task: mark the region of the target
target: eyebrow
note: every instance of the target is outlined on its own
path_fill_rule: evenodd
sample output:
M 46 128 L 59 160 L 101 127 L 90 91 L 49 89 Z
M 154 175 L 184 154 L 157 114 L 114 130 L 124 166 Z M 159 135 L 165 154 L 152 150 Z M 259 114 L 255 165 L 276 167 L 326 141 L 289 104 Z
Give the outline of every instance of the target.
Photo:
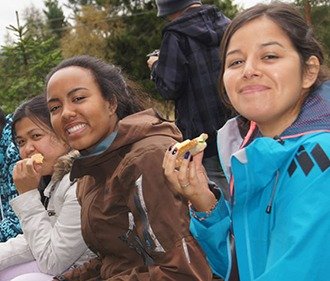
M 265 43 L 261 44 L 261 47 L 265 47 L 271 45 L 277 45 L 283 48 L 285 47 L 280 43 L 276 41 L 272 41 Z
M 277 45 L 283 48 L 284 48 L 284 46 L 278 42 L 276 41 L 269 41 L 271 42 L 263 43 L 260 45 L 260 48 L 262 48 L 272 45 Z M 228 57 L 230 55 L 237 53 L 241 52 L 240 51 L 239 49 L 237 49 L 227 52 L 226 57 Z
M 45 131 L 43 129 L 39 128 L 33 128 L 25 133 L 28 135 L 32 135 L 31 134 L 35 133 L 36 129 L 37 130 Z M 21 139 L 25 137 L 18 135 L 17 135 L 16 134 L 15 139 Z
M 77 87 L 79 88 L 75 88 L 69 91 L 66 95 L 70 97 L 71 96 L 76 92 L 80 90 L 87 90 L 87 88 L 83 87 Z M 49 103 L 59 101 L 59 98 L 52 98 L 48 100 L 47 103 Z

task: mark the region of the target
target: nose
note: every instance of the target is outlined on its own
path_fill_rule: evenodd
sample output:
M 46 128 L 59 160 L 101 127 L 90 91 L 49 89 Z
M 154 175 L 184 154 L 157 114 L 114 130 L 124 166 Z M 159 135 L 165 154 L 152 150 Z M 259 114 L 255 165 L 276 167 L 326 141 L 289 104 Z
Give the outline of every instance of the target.
M 252 78 L 261 76 L 261 73 L 259 69 L 258 68 L 258 64 L 252 59 L 248 60 L 246 60 L 245 65 L 244 63 L 243 73 L 242 72 L 243 79 L 252 79 Z
M 22 149 L 21 154 L 22 154 L 22 158 L 26 158 L 32 156 L 36 150 L 35 146 L 33 142 L 33 141 L 28 140 Z
M 76 114 L 73 107 L 68 104 L 63 104 L 62 113 L 62 119 L 67 120 L 69 120 L 76 116 Z

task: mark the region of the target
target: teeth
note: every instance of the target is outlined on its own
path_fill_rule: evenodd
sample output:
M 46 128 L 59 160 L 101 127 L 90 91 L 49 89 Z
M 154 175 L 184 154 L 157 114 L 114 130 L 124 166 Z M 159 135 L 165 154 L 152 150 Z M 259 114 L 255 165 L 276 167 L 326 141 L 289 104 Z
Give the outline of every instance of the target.
M 67 130 L 69 133 L 70 134 L 75 132 L 87 126 L 84 124 L 78 124 L 80 125 L 76 125 L 67 129 Z

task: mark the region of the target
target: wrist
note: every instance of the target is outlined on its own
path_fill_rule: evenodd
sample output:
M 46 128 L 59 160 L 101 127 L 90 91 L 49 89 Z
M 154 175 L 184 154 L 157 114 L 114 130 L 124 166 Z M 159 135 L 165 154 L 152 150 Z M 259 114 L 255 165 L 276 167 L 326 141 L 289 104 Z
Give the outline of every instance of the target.
M 217 200 L 215 196 L 212 192 L 208 190 L 208 191 L 194 196 L 189 200 L 192 208 L 196 211 L 199 212 L 209 212 L 213 209 L 217 202 Z
M 207 219 L 212 215 L 213 211 L 217 208 L 219 201 L 216 200 L 210 208 L 209 210 L 205 211 L 197 211 L 192 207 L 190 207 L 190 212 L 191 216 L 199 221 L 203 221 Z

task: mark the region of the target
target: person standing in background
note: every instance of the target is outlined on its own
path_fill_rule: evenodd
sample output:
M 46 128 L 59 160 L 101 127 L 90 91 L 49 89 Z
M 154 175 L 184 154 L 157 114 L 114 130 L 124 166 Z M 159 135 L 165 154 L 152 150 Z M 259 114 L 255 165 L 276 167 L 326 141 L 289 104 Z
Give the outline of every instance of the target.
M 207 146 L 203 163 L 210 180 L 223 189 L 224 194 L 228 194 L 227 184 L 219 163 L 216 145 L 216 131 L 230 118 L 230 113 L 221 103 L 218 91 L 218 80 L 221 63 L 219 56 L 219 46 L 224 32 L 230 20 L 213 6 L 203 5 L 201 1 L 187 0 L 157 0 L 158 16 L 163 17 L 169 21 L 162 33 L 162 42 L 159 55 L 150 56 L 147 62 L 148 66 L 151 70 L 151 79 L 155 82 L 157 90 L 165 100 L 175 100 L 175 113 L 176 123 L 183 135 L 183 139 L 192 139 L 203 133 L 208 133 Z
M 13 167 L 18 160 L 20 159 L 18 150 L 15 145 L 12 139 L 11 127 L 12 119 L 11 113 L 6 116 L 4 112 L 0 108 L 0 197 L 1 195 L 0 204 L 0 242 L 5 242 L 10 238 L 14 237 L 22 232 L 19 221 L 18 217 L 17 217 L 9 204 L 10 200 L 17 196 L 17 192 L 15 186 L 13 182 L 12 175 Z

